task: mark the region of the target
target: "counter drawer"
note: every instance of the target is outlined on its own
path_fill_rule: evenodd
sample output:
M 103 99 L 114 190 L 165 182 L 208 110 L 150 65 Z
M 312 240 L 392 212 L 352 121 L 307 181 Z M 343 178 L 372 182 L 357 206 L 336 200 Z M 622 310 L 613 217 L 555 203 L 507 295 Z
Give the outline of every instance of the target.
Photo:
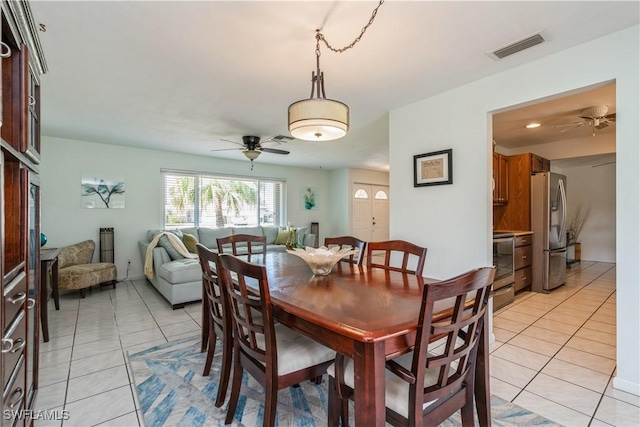
M 532 281 L 532 267 L 528 267 L 515 271 L 515 293 L 531 285 Z
M 514 253 L 514 270 L 516 270 L 530 266 L 532 263 L 532 246 L 523 246 L 515 248 Z
M 530 245 L 532 244 L 533 236 L 533 234 L 526 234 L 528 235 L 524 235 L 516 236 L 514 240 L 514 246 L 517 247 L 525 246 Z
M 8 326 L 20 308 L 24 307 L 24 303 L 27 298 L 27 277 L 24 271 L 23 271 L 14 278 L 4 289 L 3 325 Z
M 507 305 L 512 303 L 514 300 L 515 289 L 513 283 L 511 283 L 498 289 L 493 291 L 493 308 L 494 312 L 499 309 Z

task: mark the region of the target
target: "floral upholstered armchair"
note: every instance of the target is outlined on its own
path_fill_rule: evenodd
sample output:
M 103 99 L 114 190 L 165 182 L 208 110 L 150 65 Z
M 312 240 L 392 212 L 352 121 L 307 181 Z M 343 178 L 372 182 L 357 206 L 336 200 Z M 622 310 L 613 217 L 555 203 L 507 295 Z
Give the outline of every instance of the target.
M 79 290 L 83 299 L 85 296 L 85 289 L 98 284 L 109 283 L 115 288 L 117 273 L 117 269 L 114 263 L 92 263 L 93 254 L 95 249 L 95 242 L 91 240 L 87 240 L 76 244 L 62 248 L 58 257 L 58 277 L 59 289 L 75 290 Z

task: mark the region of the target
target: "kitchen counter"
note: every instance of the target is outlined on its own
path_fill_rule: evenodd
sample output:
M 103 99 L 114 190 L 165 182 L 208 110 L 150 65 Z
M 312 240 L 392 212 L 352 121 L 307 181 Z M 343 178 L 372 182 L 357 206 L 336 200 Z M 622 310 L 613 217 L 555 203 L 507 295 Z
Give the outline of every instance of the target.
M 497 233 L 513 233 L 515 237 L 534 234 L 533 233 L 533 231 L 519 230 L 495 230 L 492 232 Z

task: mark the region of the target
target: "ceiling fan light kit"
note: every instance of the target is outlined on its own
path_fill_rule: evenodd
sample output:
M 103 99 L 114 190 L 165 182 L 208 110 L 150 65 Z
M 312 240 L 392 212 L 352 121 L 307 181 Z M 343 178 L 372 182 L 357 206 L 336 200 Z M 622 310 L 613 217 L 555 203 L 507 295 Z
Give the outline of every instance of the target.
M 260 152 L 253 149 L 248 149 L 250 150 L 243 150 L 243 155 L 244 153 L 245 157 L 251 161 L 252 161 L 258 158 L 261 153 Z
M 379 8 L 385 1 L 380 0 L 378 5 L 374 10 L 368 23 L 362 29 L 358 37 L 346 47 L 338 49 L 334 48 L 328 43 L 318 28 L 316 32 L 316 71 L 312 73 L 312 85 L 310 98 L 292 103 L 288 109 L 288 127 L 292 136 L 298 139 L 310 141 L 329 141 L 344 137 L 349 129 L 349 108 L 345 103 L 326 98 L 324 83 L 324 74 L 320 69 L 320 40 L 324 43 L 329 50 L 341 53 L 357 44 L 368 28 L 373 22 Z

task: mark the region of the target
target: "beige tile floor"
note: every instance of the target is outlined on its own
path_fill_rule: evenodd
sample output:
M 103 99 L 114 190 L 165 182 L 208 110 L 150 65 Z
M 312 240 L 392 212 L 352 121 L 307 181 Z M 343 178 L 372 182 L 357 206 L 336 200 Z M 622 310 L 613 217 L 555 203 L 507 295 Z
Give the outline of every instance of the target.
M 611 382 L 615 368 L 615 265 L 583 262 L 572 270 L 566 285 L 548 294 L 523 293 L 518 295 L 515 302 L 497 312 L 494 318 L 495 342 L 492 347 L 491 362 L 491 387 L 494 394 L 568 426 L 640 426 L 640 398 L 612 389 Z M 92 425 L 131 426 L 144 425 L 136 409 L 131 375 L 125 364 L 125 353 L 199 333 L 201 304 L 197 303 L 174 311 L 146 280 L 130 280 L 118 284 L 116 289 L 96 288 L 84 299 L 79 299 L 77 293 L 66 293 L 61 296 L 61 309 L 57 312 L 49 301 L 50 342 L 41 344 L 39 390 L 36 409 L 56 411 L 61 416 L 65 410 L 70 419 L 62 421 L 37 421 L 35 426 L 88 426 Z

